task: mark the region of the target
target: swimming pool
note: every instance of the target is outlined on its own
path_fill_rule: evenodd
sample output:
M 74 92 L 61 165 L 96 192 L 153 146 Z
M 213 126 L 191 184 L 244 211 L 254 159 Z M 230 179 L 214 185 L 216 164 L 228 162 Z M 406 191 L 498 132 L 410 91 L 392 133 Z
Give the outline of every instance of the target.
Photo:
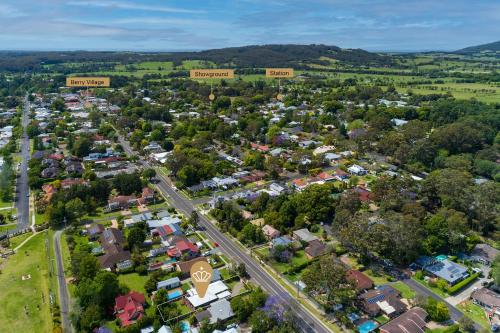
M 361 333 L 368 333 L 374 330 L 378 327 L 377 323 L 371 320 L 369 320 L 365 322 L 358 326 L 358 332 Z
M 189 332 L 190 330 L 190 326 L 188 322 L 184 321 L 183 320 L 180 324 L 181 330 L 183 333 L 185 332 Z
M 445 260 L 449 257 L 446 255 L 439 255 L 435 257 L 436 260 L 441 261 Z
M 168 300 L 176 299 L 177 298 L 181 297 L 183 293 L 182 292 L 181 290 L 173 290 L 168 293 Z

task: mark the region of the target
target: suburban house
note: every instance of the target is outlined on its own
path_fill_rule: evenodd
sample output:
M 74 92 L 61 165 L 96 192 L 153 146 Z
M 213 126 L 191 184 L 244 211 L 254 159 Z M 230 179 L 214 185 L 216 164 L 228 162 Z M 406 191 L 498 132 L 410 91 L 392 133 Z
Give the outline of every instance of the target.
M 98 258 L 101 264 L 104 269 L 112 269 L 119 264 L 126 264 L 121 266 L 122 270 L 127 266 L 131 267 L 132 265 L 130 252 L 122 249 L 126 241 L 121 231 L 115 228 L 110 228 L 105 230 L 100 236 L 99 241 L 102 247 L 106 254 Z
M 468 277 L 469 275 L 467 268 L 452 261 L 448 259 L 440 260 L 430 257 L 423 256 L 417 259 L 416 264 L 422 268 L 425 272 L 434 277 L 440 278 L 448 282 L 449 285 L 454 285 L 459 282 Z
M 285 246 L 285 247 L 290 245 L 294 242 L 293 241 L 289 236 L 285 235 L 285 236 L 278 237 L 273 239 L 270 244 L 271 247 L 280 246 Z
M 157 290 L 162 289 L 172 289 L 180 287 L 181 283 L 179 278 L 178 277 L 174 277 L 169 279 L 161 281 L 157 283 Z
M 293 237 L 295 240 L 308 243 L 315 240 L 317 240 L 319 239 L 305 228 L 304 228 L 302 229 L 301 229 L 293 231 Z
M 372 280 L 366 275 L 358 270 L 357 270 L 352 269 L 347 272 L 347 279 L 354 282 L 356 287 L 359 291 L 368 290 L 373 288 L 374 284 L 373 280 Z
M 97 240 L 104 231 L 105 229 L 103 225 L 97 223 L 93 223 L 93 224 L 87 226 L 86 231 L 87 229 L 87 234 L 89 238 L 89 240 L 93 241 Z
M 132 291 L 125 295 L 120 296 L 115 299 L 115 303 L 114 312 L 117 318 L 120 319 L 121 325 L 123 327 L 130 325 L 134 323 L 141 318 L 144 314 L 144 307 L 146 303 L 144 294 Z
M 136 205 L 137 203 L 137 198 L 133 195 L 128 196 L 120 195 L 122 196 L 117 196 L 109 199 L 107 208 L 109 211 L 113 211 L 121 209 L 128 209 L 128 208 Z
M 375 289 L 367 291 L 359 296 L 360 307 L 369 315 L 373 317 L 377 316 L 382 313 L 392 318 L 406 311 L 407 307 L 406 304 L 401 301 L 399 297 L 400 295 L 399 291 L 388 285 L 383 285 Z
M 356 164 L 354 164 L 348 168 L 349 173 L 353 174 L 358 176 L 365 175 L 369 172 L 368 171 L 362 167 Z
M 474 248 L 470 255 L 472 260 L 482 263 L 486 265 L 490 265 L 499 255 L 500 251 L 487 244 L 481 243 L 483 244 L 477 244 Z
M 193 310 L 198 308 L 209 304 L 222 299 L 226 299 L 227 297 L 231 296 L 231 292 L 227 285 L 223 282 L 219 280 L 215 282 L 210 283 L 207 289 L 205 296 L 202 298 L 199 297 L 197 292 L 195 288 L 192 288 L 187 291 L 185 299 L 188 306 Z
M 265 225 L 262 227 L 262 231 L 265 237 L 269 240 L 271 240 L 280 236 L 280 232 L 273 227 L 269 225 Z
M 221 299 L 212 303 L 211 303 L 209 307 L 204 311 L 200 312 L 195 315 L 198 322 L 202 322 L 204 319 L 208 319 L 211 324 L 217 323 L 218 321 L 223 322 L 228 319 L 234 316 L 234 312 L 232 310 L 230 303 L 227 299 Z
M 315 240 L 310 241 L 308 245 L 305 249 L 305 253 L 307 258 L 309 259 L 313 259 L 325 254 L 327 252 L 327 248 L 326 245 L 316 238 Z
M 176 263 L 177 269 L 177 270 L 181 272 L 185 275 L 189 275 L 190 274 L 190 270 L 191 268 L 196 262 L 203 261 L 207 262 L 207 258 L 205 257 L 199 257 L 186 261 Z
M 387 323 L 379 328 L 381 333 L 421 333 L 425 332 L 427 312 L 423 309 L 419 307 L 414 307 L 405 313 Z
M 493 291 L 486 288 L 476 289 L 471 295 L 471 298 L 474 303 L 482 307 L 486 310 L 500 316 L 500 295 Z

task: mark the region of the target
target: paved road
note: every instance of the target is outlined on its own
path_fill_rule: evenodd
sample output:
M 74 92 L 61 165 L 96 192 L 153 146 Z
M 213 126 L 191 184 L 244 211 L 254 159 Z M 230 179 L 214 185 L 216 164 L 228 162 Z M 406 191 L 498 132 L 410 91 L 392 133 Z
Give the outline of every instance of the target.
M 411 279 L 406 279 L 402 281 L 413 290 L 419 294 L 423 295 L 427 297 L 431 297 L 437 300 L 445 303 L 449 309 L 450 316 L 452 320 L 457 321 L 464 315 L 460 310 L 432 291 L 419 283 Z M 474 324 L 476 331 L 482 330 L 482 326 L 477 323 Z
M 19 171 L 19 175 L 16 182 L 15 205 L 17 212 L 17 223 L 16 228 L 12 229 L 7 232 L 9 234 L 13 234 L 21 230 L 28 228 L 30 224 L 29 217 L 29 191 L 27 170 L 30 153 L 30 143 L 29 138 L 27 135 L 26 129 L 29 123 L 30 104 L 26 95 L 24 102 L 24 105 L 21 123 L 23 127 L 23 132 L 20 141 L 21 150 L 20 154 L 21 158 L 21 165 Z
M 304 308 L 304 306 L 291 297 L 287 290 L 271 277 L 263 267 L 257 263 L 241 248 L 230 240 L 201 214 L 199 214 L 200 219 L 199 225 L 203 227 L 206 235 L 213 241 L 217 242 L 222 252 L 238 262 L 245 264 L 247 272 L 255 283 L 260 286 L 270 294 L 277 296 L 282 299 L 288 304 L 294 312 L 298 320 L 298 324 L 304 332 L 312 332 L 323 333 L 332 332 L 318 319 Z M 160 181 L 157 185 L 159 189 L 165 195 L 169 197 L 176 209 L 189 216 L 195 209 L 191 201 L 178 194 L 171 186 L 169 179 L 161 175 L 158 176 Z M 129 144 L 120 137 L 119 142 L 123 147 L 125 152 L 130 155 L 136 155 L 132 150 Z M 147 167 L 147 163 L 140 161 L 143 166 Z
M 70 303 L 68 290 L 65 276 L 60 242 L 62 232 L 63 231 L 59 230 L 54 233 L 54 245 L 57 275 L 58 284 L 59 292 L 59 301 L 61 313 L 62 320 L 62 324 L 63 332 L 67 333 L 72 332 L 71 322 L 69 318 L 69 305 Z

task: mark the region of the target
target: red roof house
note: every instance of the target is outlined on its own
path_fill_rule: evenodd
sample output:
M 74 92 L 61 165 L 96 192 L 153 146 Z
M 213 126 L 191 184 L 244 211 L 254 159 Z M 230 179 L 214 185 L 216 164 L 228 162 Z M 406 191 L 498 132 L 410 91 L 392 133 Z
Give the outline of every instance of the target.
M 130 325 L 134 323 L 138 320 L 144 315 L 145 297 L 143 294 L 133 291 L 132 291 L 125 295 L 120 296 L 115 299 L 115 311 L 116 317 L 120 319 L 122 328 L 123 327 Z
M 361 272 L 360 271 L 352 269 L 347 272 L 347 279 L 354 282 L 358 290 L 367 290 L 373 288 L 374 284 L 374 282 L 367 276 Z

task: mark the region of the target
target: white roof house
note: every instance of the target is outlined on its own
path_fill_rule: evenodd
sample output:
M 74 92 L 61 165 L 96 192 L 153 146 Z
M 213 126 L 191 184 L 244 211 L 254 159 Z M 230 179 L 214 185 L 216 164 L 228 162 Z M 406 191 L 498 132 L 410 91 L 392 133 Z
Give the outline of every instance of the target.
M 191 304 L 195 308 L 212 303 L 213 302 L 220 299 L 224 299 L 230 296 L 231 294 L 227 285 L 219 279 L 218 281 L 211 283 L 208 287 L 205 296 L 202 298 L 199 297 L 195 288 L 189 289 L 186 293 L 187 297 L 186 298 Z

